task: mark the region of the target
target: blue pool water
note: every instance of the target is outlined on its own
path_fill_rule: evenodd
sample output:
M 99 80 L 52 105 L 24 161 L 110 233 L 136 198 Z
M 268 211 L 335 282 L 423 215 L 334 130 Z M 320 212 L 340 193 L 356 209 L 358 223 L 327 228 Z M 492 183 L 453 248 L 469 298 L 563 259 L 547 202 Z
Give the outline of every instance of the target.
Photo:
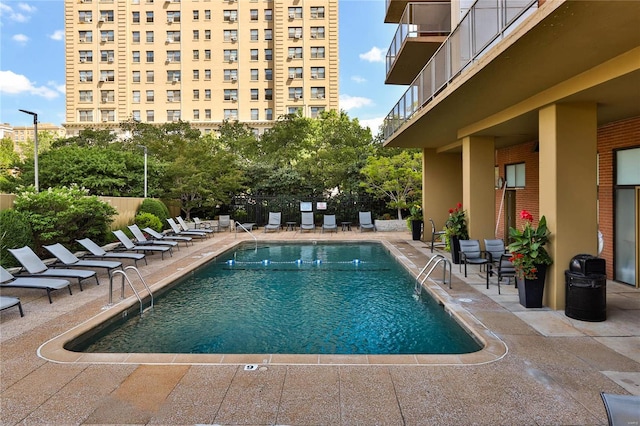
M 132 316 L 125 322 L 114 324 L 72 350 L 90 352 L 187 353 L 364 354 L 458 354 L 480 350 L 478 343 L 466 332 L 430 297 L 415 298 L 414 280 L 381 244 L 324 244 L 304 243 L 271 245 L 267 247 L 244 246 L 220 257 L 187 277 L 156 300 L 155 308 L 142 317 Z

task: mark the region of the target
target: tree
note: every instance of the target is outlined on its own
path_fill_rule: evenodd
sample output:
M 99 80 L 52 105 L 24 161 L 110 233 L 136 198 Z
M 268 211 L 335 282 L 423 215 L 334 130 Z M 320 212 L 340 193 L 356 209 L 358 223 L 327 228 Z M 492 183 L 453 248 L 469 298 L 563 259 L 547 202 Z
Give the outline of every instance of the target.
M 388 207 L 397 209 L 398 219 L 402 219 L 402 209 L 407 208 L 410 200 L 419 200 L 421 196 L 421 154 L 414 151 L 404 150 L 391 157 L 368 157 L 366 166 L 361 171 L 364 180 L 362 184 L 366 191 L 380 198 L 390 199 Z

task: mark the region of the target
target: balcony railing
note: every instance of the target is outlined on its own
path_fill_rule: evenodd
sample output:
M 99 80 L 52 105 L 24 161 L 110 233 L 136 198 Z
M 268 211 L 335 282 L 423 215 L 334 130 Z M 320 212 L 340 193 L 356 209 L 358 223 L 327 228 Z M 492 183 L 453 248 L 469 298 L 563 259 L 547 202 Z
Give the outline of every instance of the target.
M 538 8 L 538 0 L 477 0 L 465 15 L 458 25 L 438 50 L 431 58 L 384 120 L 383 127 L 385 140 L 390 137 L 419 110 L 433 100 L 438 93 L 451 82 L 468 66 L 480 57 L 515 28 Z
M 408 3 L 405 9 L 397 30 L 386 55 L 386 75 L 388 76 L 392 68 L 398 54 L 407 39 L 427 36 L 448 35 L 451 30 L 451 2 Z

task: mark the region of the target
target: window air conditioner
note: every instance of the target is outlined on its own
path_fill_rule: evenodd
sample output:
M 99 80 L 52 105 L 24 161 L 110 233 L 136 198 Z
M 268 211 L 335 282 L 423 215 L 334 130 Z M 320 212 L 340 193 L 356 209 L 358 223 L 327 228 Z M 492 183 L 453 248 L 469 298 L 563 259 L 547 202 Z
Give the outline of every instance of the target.
M 101 77 L 100 80 L 100 82 L 107 82 L 107 77 Z
M 231 36 L 230 39 L 232 42 L 236 42 L 237 41 L 237 37 L 235 36 Z
M 302 37 L 302 35 L 300 34 L 295 34 L 294 37 L 296 39 L 301 39 Z
M 108 37 L 102 37 L 101 40 L 104 44 L 106 42 L 108 41 Z
M 320 94 L 316 96 L 318 97 L 316 98 L 320 99 L 324 99 L 324 95 Z
M 167 18 L 167 22 L 169 23 L 173 23 L 174 21 L 174 17 L 171 16 Z
M 174 98 L 172 97 L 168 97 L 167 101 L 170 102 L 174 102 Z
M 109 63 L 113 63 L 114 62 L 114 58 L 113 57 L 109 57 L 108 60 Z
M 87 23 L 91 23 L 92 20 L 91 17 L 87 16 L 84 17 L 84 22 Z
M 290 73 L 289 76 L 290 79 L 295 79 L 296 77 L 295 73 Z
M 79 41 L 79 43 L 84 43 L 87 41 L 83 38 L 80 38 Z
M 173 41 L 173 38 L 168 37 L 166 40 L 167 43 L 173 43 L 174 39 Z
M 80 58 L 80 63 L 85 63 L 86 61 L 86 59 L 84 58 Z
M 100 18 L 99 19 L 99 23 L 104 23 L 106 22 L 106 18 L 102 17 Z
M 172 63 L 173 61 L 173 59 L 171 58 L 167 58 L 167 63 Z
M 237 19 L 237 17 L 235 16 L 230 16 L 229 19 L 230 22 L 235 22 Z
M 313 79 L 317 79 L 318 77 L 318 75 L 314 74 L 312 74 L 311 77 Z
M 83 76 L 84 77 L 80 77 L 80 82 L 86 82 L 87 80 L 87 78 Z
M 102 122 L 108 122 L 108 121 L 105 117 L 104 119 L 103 117 Z
M 316 37 L 317 39 L 317 34 L 311 34 L 311 36 L 310 37 L 315 39 Z
M 302 98 L 302 96 L 300 95 L 295 95 L 294 99 L 297 100 L 303 99 Z
M 289 19 L 295 19 L 295 13 L 290 13 L 289 15 Z
M 175 76 L 174 75 L 173 80 L 174 84 L 175 82 L 179 82 L 180 80 L 180 78 Z
M 230 100 L 235 102 L 236 100 L 237 102 L 237 98 L 236 96 L 232 96 L 231 95 Z
M 109 99 L 105 97 L 103 98 L 102 99 L 102 103 L 106 103 L 108 100 Z
M 289 54 L 288 57 L 289 59 L 293 59 L 295 58 L 295 54 Z
M 232 76 L 230 77 L 231 81 L 235 81 L 233 82 L 237 81 L 237 76 Z

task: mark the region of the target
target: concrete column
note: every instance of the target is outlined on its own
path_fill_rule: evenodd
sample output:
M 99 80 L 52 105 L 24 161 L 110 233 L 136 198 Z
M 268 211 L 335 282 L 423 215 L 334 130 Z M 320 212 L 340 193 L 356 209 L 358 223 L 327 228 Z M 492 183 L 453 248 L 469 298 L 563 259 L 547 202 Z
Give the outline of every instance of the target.
M 462 162 L 463 166 L 463 207 L 467 212 L 468 225 L 470 238 L 479 240 L 495 238 L 495 151 L 494 138 L 489 136 L 471 136 L 463 138 L 462 144 L 463 150 Z
M 438 154 L 435 149 L 423 149 L 422 200 L 425 221 L 432 217 L 437 228 L 443 228 L 448 217 L 448 210 L 453 207 L 462 200 L 462 159 L 460 154 Z
M 565 282 L 564 271 L 568 269 L 570 258 L 579 253 L 597 254 L 597 108 L 595 103 L 575 103 L 573 104 L 553 104 L 539 110 L 539 200 L 540 214 L 545 216 L 551 233 L 550 244 L 546 247 L 554 263 L 547 274 L 544 295 L 544 305 L 556 309 L 565 309 Z

